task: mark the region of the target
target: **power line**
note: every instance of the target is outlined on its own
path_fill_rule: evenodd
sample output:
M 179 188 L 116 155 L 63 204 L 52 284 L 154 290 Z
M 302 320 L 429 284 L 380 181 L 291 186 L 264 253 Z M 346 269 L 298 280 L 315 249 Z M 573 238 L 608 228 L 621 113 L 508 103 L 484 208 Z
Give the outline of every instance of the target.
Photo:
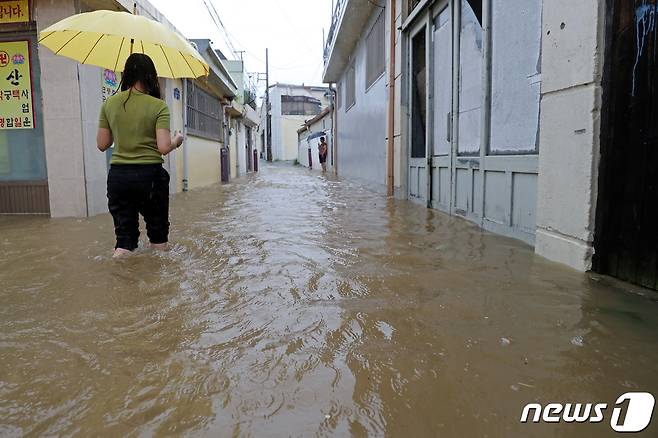
M 202 0 L 206 8 L 218 31 L 223 34 L 228 47 L 232 51 L 234 55 L 237 51 L 231 40 L 228 32 L 217 12 L 212 1 Z

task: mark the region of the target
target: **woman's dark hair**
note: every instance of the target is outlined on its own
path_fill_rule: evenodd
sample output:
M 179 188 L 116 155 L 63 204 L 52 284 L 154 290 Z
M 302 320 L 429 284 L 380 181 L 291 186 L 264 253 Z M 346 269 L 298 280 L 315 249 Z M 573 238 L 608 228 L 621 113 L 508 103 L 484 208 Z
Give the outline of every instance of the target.
M 122 76 L 120 87 L 121 91 L 131 90 L 136 83 L 140 82 L 145 89 L 145 93 L 160 100 L 161 94 L 156 68 L 151 58 L 144 54 L 134 53 L 127 58 Z M 124 103 L 124 110 L 126 102 L 130 99 L 132 90 Z

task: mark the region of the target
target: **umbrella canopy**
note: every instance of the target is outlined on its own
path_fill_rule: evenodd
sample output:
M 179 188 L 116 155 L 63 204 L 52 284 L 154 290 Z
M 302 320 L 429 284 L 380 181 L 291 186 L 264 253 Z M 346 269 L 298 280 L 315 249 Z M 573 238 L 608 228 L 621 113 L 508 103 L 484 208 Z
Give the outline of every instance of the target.
M 316 132 L 311 134 L 307 137 L 307 142 L 310 142 L 310 140 L 324 136 L 328 135 L 325 132 L 321 131 L 320 132 Z
M 73 59 L 83 64 L 93 65 L 119 72 L 123 70 L 126 60 L 131 53 L 142 53 L 147 55 L 153 60 L 159 76 L 170 78 L 195 78 L 208 75 L 209 67 L 202 57 L 189 42 L 175 32 L 168 29 L 162 24 L 144 17 L 123 12 L 101 10 L 92 12 L 79 14 L 67 18 L 47 28 L 40 33 L 39 42 L 50 49 L 56 54 Z

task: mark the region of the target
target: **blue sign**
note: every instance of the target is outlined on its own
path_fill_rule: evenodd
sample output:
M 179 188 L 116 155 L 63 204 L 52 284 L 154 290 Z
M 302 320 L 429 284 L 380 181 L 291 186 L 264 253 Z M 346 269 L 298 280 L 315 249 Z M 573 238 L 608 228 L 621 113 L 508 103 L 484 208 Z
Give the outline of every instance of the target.
M 180 100 L 181 98 L 181 93 L 179 89 L 177 88 L 175 88 L 174 91 L 174 97 L 176 100 Z

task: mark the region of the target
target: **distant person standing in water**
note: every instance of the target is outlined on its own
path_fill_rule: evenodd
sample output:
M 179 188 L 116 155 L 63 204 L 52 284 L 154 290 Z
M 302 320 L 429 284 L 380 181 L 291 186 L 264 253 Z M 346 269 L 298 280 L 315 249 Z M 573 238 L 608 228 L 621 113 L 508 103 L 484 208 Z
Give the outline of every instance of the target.
M 320 138 L 320 142 L 318 147 L 319 153 L 319 160 L 321 164 L 323 173 L 324 172 L 326 172 L 327 168 L 327 163 L 328 147 L 324 136 Z
M 103 153 L 114 143 L 107 184 L 108 207 L 113 219 L 116 237 L 114 258 L 129 254 L 138 247 L 139 234 L 139 213 L 144 218 L 151 247 L 160 250 L 167 250 L 169 227 L 169 174 L 162 166 L 164 156 L 183 144 L 183 137 L 179 132 L 172 138 L 170 132 L 170 112 L 161 95 L 156 69 L 151 59 L 144 54 L 131 54 L 126 62 L 121 83 L 121 91 L 108 99 L 103 105 L 100 113 L 97 140 L 98 149 Z

